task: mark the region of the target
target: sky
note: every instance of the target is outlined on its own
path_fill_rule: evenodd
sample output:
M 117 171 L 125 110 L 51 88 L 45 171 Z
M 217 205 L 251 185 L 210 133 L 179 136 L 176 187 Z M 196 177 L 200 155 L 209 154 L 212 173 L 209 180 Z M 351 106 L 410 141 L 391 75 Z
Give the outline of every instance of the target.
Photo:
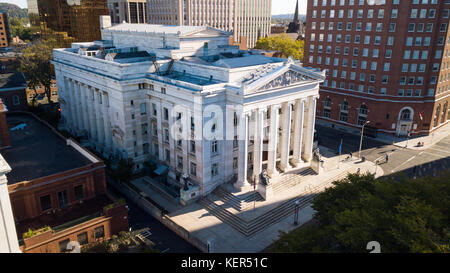
M 294 13 L 296 2 L 297 0 L 276 0 L 272 0 L 272 13 L 273 15 L 282 14 Z M 22 8 L 26 8 L 27 6 L 26 0 L 0 0 L 0 2 L 4 2 L 11 3 L 15 4 Z M 299 13 L 302 14 L 306 14 L 306 12 L 307 0 L 299 0 Z

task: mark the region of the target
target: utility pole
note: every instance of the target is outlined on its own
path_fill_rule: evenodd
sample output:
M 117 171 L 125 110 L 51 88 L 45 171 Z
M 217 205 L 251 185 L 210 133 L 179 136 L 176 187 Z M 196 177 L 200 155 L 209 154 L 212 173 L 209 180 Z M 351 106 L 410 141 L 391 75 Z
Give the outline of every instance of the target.
M 364 129 L 365 125 L 367 125 L 369 122 L 370 124 L 370 121 L 366 121 L 363 125 L 362 127 L 361 134 L 360 142 L 359 153 L 358 157 L 361 158 L 362 140 L 363 140 Z

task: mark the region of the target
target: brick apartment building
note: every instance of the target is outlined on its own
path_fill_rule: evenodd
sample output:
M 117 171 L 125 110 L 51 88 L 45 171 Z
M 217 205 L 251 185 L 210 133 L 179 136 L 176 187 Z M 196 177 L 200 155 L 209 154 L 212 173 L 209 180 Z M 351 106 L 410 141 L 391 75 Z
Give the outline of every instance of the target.
M 29 253 L 56 252 L 63 252 L 70 241 L 77 241 L 81 245 L 108 238 L 117 233 L 128 229 L 128 214 L 124 203 L 113 199 L 106 191 L 105 172 L 105 166 L 103 162 L 71 139 L 66 139 L 46 123 L 29 113 L 16 113 L 7 114 L 7 126 L 5 126 L 4 114 L 0 115 L 0 135 L 6 147 L 0 148 L 0 152 L 12 170 L 6 174 L 8 190 L 21 251 Z M 6 143 L 3 139 L 9 135 L 4 133 L 5 127 L 9 132 L 10 142 Z
M 8 47 L 10 42 L 10 39 L 9 26 L 7 13 L 0 13 L 0 48 Z
M 450 97 L 450 41 L 449 22 L 450 0 L 308 0 L 304 66 L 327 70 L 327 79 L 320 88 L 320 98 L 317 108 L 318 123 L 329 126 L 354 130 L 359 132 L 362 125 L 370 121 L 366 127 L 369 134 L 386 134 L 399 136 L 416 135 L 427 135 L 449 123 L 450 119 L 449 105 Z

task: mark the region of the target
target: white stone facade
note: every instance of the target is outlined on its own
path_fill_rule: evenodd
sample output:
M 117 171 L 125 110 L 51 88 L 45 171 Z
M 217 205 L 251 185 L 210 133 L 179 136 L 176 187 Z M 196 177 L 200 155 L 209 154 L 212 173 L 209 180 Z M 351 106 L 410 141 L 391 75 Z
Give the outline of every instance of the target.
M 116 159 L 120 157 L 132 158 L 139 169 L 145 161 L 153 159 L 169 166 L 170 174 L 186 174 L 200 189 L 200 194 L 205 195 L 222 183 L 232 181 L 239 187 L 258 176 L 262 169 L 266 169 L 272 177 L 287 170 L 309 166 L 312 155 L 316 98 L 325 74 L 303 68 L 298 62 L 241 52 L 235 47 L 227 46 L 229 33 L 208 27 L 185 27 L 124 24 L 102 29 L 103 41 L 90 44 L 74 44 L 72 49 L 54 49 L 54 61 L 62 112 L 62 125 L 74 134 L 85 136 L 96 149 Z M 126 62 L 113 59 L 107 52 L 131 47 L 153 54 L 151 58 L 133 58 L 133 52 L 122 55 L 134 61 Z M 102 42 L 116 47 L 100 48 L 95 56 L 80 55 L 77 47 L 89 47 L 94 51 Z

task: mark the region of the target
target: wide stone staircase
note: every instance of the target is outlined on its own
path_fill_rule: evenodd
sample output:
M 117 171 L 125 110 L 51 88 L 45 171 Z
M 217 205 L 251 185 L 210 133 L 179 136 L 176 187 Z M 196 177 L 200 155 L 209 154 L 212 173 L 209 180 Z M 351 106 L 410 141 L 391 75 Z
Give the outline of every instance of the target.
M 240 211 L 246 210 L 248 208 L 254 203 L 252 202 L 262 201 L 263 199 L 259 193 L 255 191 L 252 191 L 248 193 L 241 197 L 242 196 L 237 196 L 231 193 L 227 190 L 225 189 L 221 186 L 218 186 L 213 192 L 213 194 L 217 197 L 224 203 L 229 205 L 235 209 L 235 210 Z
M 308 177 L 316 175 L 315 171 L 310 168 L 306 168 L 308 169 L 303 170 L 299 173 L 290 173 L 286 174 L 283 176 L 283 180 L 276 183 L 274 183 L 272 188 L 275 195 L 278 194 L 295 186 Z M 300 175 L 300 180 L 299 178 Z
M 230 204 L 226 203 L 219 205 L 207 197 L 202 198 L 197 202 L 201 205 L 213 215 L 245 236 L 251 237 L 258 233 L 279 222 L 288 216 L 293 214 L 295 206 L 295 202 L 299 200 L 299 210 L 309 205 L 317 194 L 321 192 L 326 188 L 332 186 L 332 182 L 346 177 L 348 173 L 342 173 L 315 186 L 311 187 L 300 195 L 287 200 L 274 208 L 253 219 L 248 221 L 242 218 L 226 209 Z

